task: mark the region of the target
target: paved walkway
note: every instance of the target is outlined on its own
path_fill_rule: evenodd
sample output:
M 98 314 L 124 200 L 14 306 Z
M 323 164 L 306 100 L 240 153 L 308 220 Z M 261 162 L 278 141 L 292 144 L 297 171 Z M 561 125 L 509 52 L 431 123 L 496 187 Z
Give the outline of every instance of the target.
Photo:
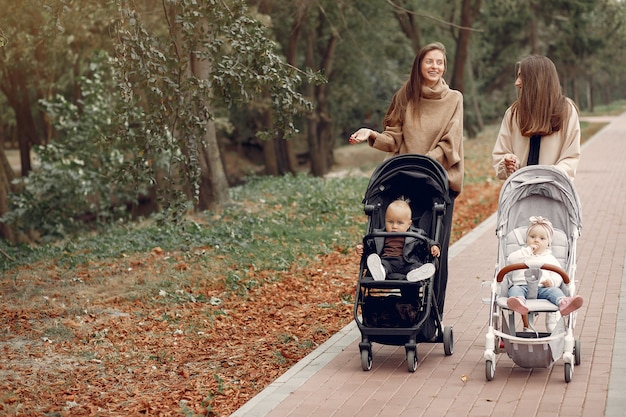
M 586 301 L 579 313 L 574 335 L 581 340 L 581 364 L 575 368 L 571 383 L 565 383 L 562 359 L 550 369 L 527 370 L 516 366 L 506 353 L 499 355 L 494 381 L 486 382 L 483 354 L 489 309 L 481 300 L 481 283 L 492 279 L 497 257 L 497 240 L 495 236 L 495 215 L 450 248 L 450 272 L 443 325 L 452 325 L 454 330 L 454 355 L 445 357 L 442 344 L 418 344 L 419 363 L 416 372 L 408 373 L 403 347 L 374 345 L 372 370 L 362 372 L 358 344 L 361 335 L 353 322 L 287 372 L 236 412 L 231 417 L 299 417 L 382 416 L 386 417 L 449 416 L 545 416 L 626 417 L 626 276 L 624 272 L 626 251 L 626 113 L 616 118 L 584 145 L 576 182 L 583 208 L 583 231 L 578 243 L 577 288 Z

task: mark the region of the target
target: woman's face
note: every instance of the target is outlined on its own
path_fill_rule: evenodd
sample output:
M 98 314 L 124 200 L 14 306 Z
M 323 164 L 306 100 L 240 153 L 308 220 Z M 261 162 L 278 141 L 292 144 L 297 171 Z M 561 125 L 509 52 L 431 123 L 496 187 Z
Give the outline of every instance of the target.
M 425 85 L 432 87 L 436 85 L 442 77 L 445 70 L 445 60 L 443 52 L 439 50 L 431 50 L 424 55 L 420 68 L 422 77 Z
M 521 70 L 518 70 L 515 82 L 514 84 L 515 86 L 516 87 L 521 90 L 522 87 L 522 83 Z

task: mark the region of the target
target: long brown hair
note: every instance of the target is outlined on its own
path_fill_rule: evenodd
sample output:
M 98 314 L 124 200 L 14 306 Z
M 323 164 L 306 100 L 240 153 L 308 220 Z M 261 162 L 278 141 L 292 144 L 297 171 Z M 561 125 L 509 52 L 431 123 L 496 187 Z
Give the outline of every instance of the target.
M 548 135 L 561 129 L 569 114 L 569 109 L 567 98 L 563 95 L 557 71 L 553 62 L 548 57 L 537 55 L 529 55 L 516 64 L 516 75 L 520 75 L 522 83 L 517 99 L 512 105 L 512 117 L 516 117 L 523 136 L 529 137 L 535 134 Z
M 410 101 L 413 105 L 413 109 L 418 109 L 422 94 L 423 77 L 421 71 L 421 64 L 426 54 L 431 51 L 438 50 L 442 52 L 444 57 L 444 75 L 447 69 L 447 59 L 445 46 L 439 42 L 435 42 L 427 45 L 421 49 L 414 59 L 410 75 L 408 79 L 404 84 L 394 95 L 383 121 L 383 129 L 386 126 L 396 126 L 403 123 L 407 106 Z

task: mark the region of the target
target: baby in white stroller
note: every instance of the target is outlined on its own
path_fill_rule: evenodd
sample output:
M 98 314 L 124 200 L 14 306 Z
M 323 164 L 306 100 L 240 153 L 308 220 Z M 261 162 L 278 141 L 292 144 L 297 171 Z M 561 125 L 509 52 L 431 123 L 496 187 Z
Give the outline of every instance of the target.
M 575 277 L 576 263 L 576 244 L 582 228 L 581 206 L 573 184 L 565 174 L 554 167 L 534 165 L 522 168 L 511 175 L 504 183 L 500 193 L 496 234 L 499 240 L 498 257 L 494 278 L 486 283 L 491 295 L 483 301 L 490 303 L 490 314 L 484 356 L 487 381 L 494 378 L 498 354 L 506 352 L 516 365 L 525 368 L 550 368 L 562 356 L 564 364 L 565 381 L 570 382 L 573 375 L 573 366 L 581 363 L 580 340 L 575 340 L 573 335 L 577 311 L 583 304 L 582 298 L 576 295 Z M 534 322 L 541 314 L 555 321 L 547 320 L 547 331 L 538 331 Z
M 538 276 L 534 276 L 531 269 L 528 274 L 521 270 L 517 270 L 511 273 L 511 280 L 512 286 L 508 289 L 507 307 L 523 315 L 530 313 L 526 304 L 527 298 L 534 299 L 546 299 L 557 306 L 561 315 L 565 316 L 578 309 L 584 304 L 581 295 L 566 296 L 560 287 L 563 283 L 562 277 L 557 273 L 551 271 L 538 269 Z M 552 224 L 549 220 L 539 216 L 532 216 L 526 233 L 526 245 L 508 255 L 508 264 L 524 263 L 528 265 L 553 265 L 561 268 L 560 263 L 552 253 L 550 246 L 552 241 L 554 232 Z M 547 330 L 551 332 L 556 324 L 556 320 L 549 320 L 555 316 L 551 312 L 547 317 Z

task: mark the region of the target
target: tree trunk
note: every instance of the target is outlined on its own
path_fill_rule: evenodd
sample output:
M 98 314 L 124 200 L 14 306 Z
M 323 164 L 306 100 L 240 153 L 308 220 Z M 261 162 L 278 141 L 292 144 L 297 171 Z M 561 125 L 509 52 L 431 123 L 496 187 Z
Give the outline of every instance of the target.
M 292 144 L 289 140 L 286 140 L 281 136 L 275 139 L 276 143 L 275 150 L 275 156 L 278 160 L 278 164 L 281 174 L 288 173 L 296 174 L 297 168 L 297 162 L 294 150 Z M 288 47 L 286 53 L 286 62 L 297 68 L 298 48 L 299 37 L 304 20 L 307 15 L 307 8 L 298 8 L 296 16 L 290 33 Z
M 277 176 L 289 173 L 296 174 L 296 161 L 295 154 L 291 146 L 291 142 L 287 140 L 286 141 L 280 132 L 278 137 L 261 141 L 263 151 L 265 166 L 265 174 Z M 262 125 L 268 128 L 272 128 L 272 119 L 270 110 L 266 110 L 262 116 Z
M 281 135 L 279 137 L 261 140 L 263 152 L 265 171 L 266 175 L 281 175 L 287 173 L 296 173 L 297 162 L 296 157 L 290 142 Z M 289 35 L 288 44 L 286 52 L 286 60 L 288 64 L 297 67 L 298 45 L 299 36 L 303 21 L 306 16 L 306 7 L 296 9 L 293 23 Z M 269 129 L 272 127 L 271 109 L 267 109 L 262 112 L 261 119 L 262 126 Z M 274 4 L 269 2 L 263 2 L 256 3 L 259 8 L 259 12 L 266 14 L 270 14 Z M 268 97 L 268 102 L 272 100 Z
M 4 216 L 8 211 L 9 207 L 8 198 L 9 193 L 12 191 L 12 181 L 14 177 L 13 170 L 6 156 L 4 148 L 0 146 L 0 216 Z M 0 236 L 9 242 L 13 244 L 17 243 L 16 238 L 17 234 L 13 226 L 0 222 Z
M 415 19 L 415 15 L 408 10 L 409 6 L 405 0 L 403 1 L 395 2 L 403 9 L 395 8 L 393 12 L 403 33 L 411 43 L 414 53 L 417 54 L 421 48 L 421 36 L 419 22 Z
M 316 172 L 321 172 L 320 150 L 317 138 L 318 113 L 316 109 L 314 112 L 307 116 L 307 127 L 306 132 L 311 168 L 314 176 Z M 315 42 L 312 30 L 306 30 L 305 67 L 314 68 L 315 62 L 314 42 Z M 315 103 L 315 86 L 311 84 L 307 84 L 306 89 L 306 95 L 310 102 Z
M 538 47 L 538 31 L 537 18 L 538 14 L 536 10 L 537 6 L 534 0 L 530 2 L 530 8 L 532 17 L 530 21 L 529 31 L 529 35 L 530 53 L 533 54 L 539 54 Z
M 469 137 L 475 137 L 477 133 L 484 130 L 484 122 L 483 120 L 479 102 L 479 94 L 476 88 L 476 83 L 474 77 L 473 63 L 472 63 L 470 53 L 467 56 L 467 67 L 469 68 L 468 75 L 470 88 L 471 92 L 470 97 L 472 108 L 474 112 L 475 120 L 464 121 L 464 125 Z
M 334 144 L 332 140 L 331 129 L 331 119 L 328 102 L 328 86 L 331 85 L 330 80 L 332 76 L 334 57 L 339 36 L 336 30 L 332 30 L 325 48 L 320 48 L 319 53 L 321 61 L 320 66 L 321 71 L 326 74 L 329 82 L 315 87 L 316 119 L 317 124 L 314 137 L 310 135 L 310 138 L 317 143 L 310 143 L 311 159 L 311 173 L 315 176 L 322 176 L 326 174 L 332 165 Z M 315 40 L 311 30 L 307 39 L 307 57 L 314 49 L 314 44 Z M 319 19 L 316 38 L 321 39 L 325 19 L 324 15 L 320 14 Z
M 202 139 L 198 144 L 198 153 L 201 172 L 201 177 L 199 193 L 199 201 L 196 209 L 201 211 L 206 210 L 223 205 L 230 201 L 228 182 L 221 159 L 217 138 L 215 124 L 212 120 L 207 120 L 206 132 Z
M 593 93 L 593 89 L 592 76 L 590 75 L 586 80 L 586 88 L 587 106 L 587 110 L 591 112 L 595 111 L 594 110 Z
M 280 175 L 280 170 L 278 166 L 278 162 L 275 156 L 276 154 L 276 140 L 272 139 L 273 140 L 266 140 L 262 141 L 262 147 L 265 163 L 265 175 L 276 176 Z
M 468 58 L 468 53 L 471 30 L 467 29 L 472 27 L 474 19 L 480 8 L 481 0 L 463 0 L 461 14 L 460 29 L 456 47 L 453 74 L 451 82 L 451 87 L 464 93 L 465 87 L 464 80 L 466 63 Z
M 20 153 L 21 173 L 25 177 L 32 168 L 30 152 L 32 144 L 38 143 L 38 137 L 35 125 L 35 121 L 31 110 L 32 104 L 29 99 L 29 92 L 26 83 L 26 75 L 16 73 L 13 71 L 8 70 L 2 82 L 2 89 L 6 96 L 9 104 L 14 110 L 16 122 L 16 129 Z
M 230 201 L 228 181 L 225 172 L 217 139 L 216 129 L 214 121 L 209 119 L 206 123 L 205 132 L 200 141 L 197 142 L 197 149 L 194 150 L 190 149 L 190 153 L 197 152 L 200 169 L 199 199 L 196 208 L 198 211 L 207 210 L 222 205 Z M 207 79 L 210 71 L 210 63 L 206 61 L 197 59 L 196 54 L 190 53 L 190 73 L 194 76 L 200 79 Z M 191 166 L 186 169 L 193 169 Z

